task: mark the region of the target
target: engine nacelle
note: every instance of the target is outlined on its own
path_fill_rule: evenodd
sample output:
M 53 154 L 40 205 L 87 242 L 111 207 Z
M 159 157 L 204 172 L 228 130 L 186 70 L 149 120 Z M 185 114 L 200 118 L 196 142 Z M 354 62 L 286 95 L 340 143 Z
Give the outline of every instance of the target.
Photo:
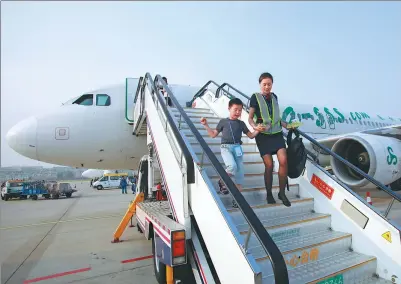
M 386 185 L 387 185 L 401 178 L 401 141 L 397 139 L 388 137 L 378 136 L 367 134 L 352 134 L 338 140 L 332 147 L 332 151 L 339 155 L 375 179 Z M 371 183 L 362 176 L 331 156 L 330 162 L 335 176 L 347 185 L 351 187 L 363 187 Z

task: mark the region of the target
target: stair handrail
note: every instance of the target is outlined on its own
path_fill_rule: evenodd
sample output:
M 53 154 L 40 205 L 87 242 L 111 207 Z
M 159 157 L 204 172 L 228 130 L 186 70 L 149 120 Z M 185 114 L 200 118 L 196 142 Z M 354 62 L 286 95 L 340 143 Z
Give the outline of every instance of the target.
M 186 167 L 187 183 L 191 184 L 195 183 L 195 168 L 193 159 L 191 154 L 183 139 L 183 138 L 177 126 L 172 117 L 171 113 L 168 111 L 165 99 L 160 93 L 155 83 L 156 79 L 154 80 L 149 72 L 147 72 L 144 77 L 144 87 L 150 83 L 151 95 L 154 102 L 155 102 L 156 98 L 159 102 L 164 115 L 165 115 L 166 119 L 172 130 L 173 135 L 177 142 L 186 163 Z M 158 80 L 162 82 L 163 87 L 171 98 L 175 107 L 180 106 L 178 102 L 175 97 L 171 97 L 171 92 L 160 75 L 157 75 Z
M 216 94 L 215 97 L 218 98 L 222 95 L 220 95 L 221 91 L 224 91 L 223 95 L 227 96 L 229 98 L 231 98 L 236 97 L 229 92 L 229 91 L 223 89 L 226 87 L 226 86 L 232 89 L 242 96 L 247 100 L 247 103 L 245 105 L 245 109 L 248 110 L 249 108 L 250 97 L 249 97 L 239 90 L 230 84 L 226 82 L 225 82 L 216 90 Z M 231 96 L 228 96 L 229 94 Z
M 133 120 L 128 118 L 127 114 L 128 108 L 128 80 L 131 79 L 135 79 L 133 78 L 126 78 L 125 89 L 125 116 L 126 120 L 130 123 L 131 123 L 135 122 Z M 140 89 L 141 83 L 143 79 L 143 77 L 140 77 L 138 81 L 138 83 L 136 91 L 133 102 L 133 104 L 135 104 L 137 99 L 138 93 Z
M 289 283 L 288 272 L 286 264 L 283 256 L 276 244 L 244 197 L 218 160 L 217 158 L 191 120 L 181 106 L 165 82 L 160 75 L 155 75 L 154 85 L 161 84 L 168 94 L 179 113 L 196 138 L 205 155 L 207 156 L 214 169 L 226 185 L 232 196 L 250 227 L 259 241 L 262 247 L 270 258 L 275 280 L 275 283 L 285 284 Z M 164 110 L 168 113 L 166 104 L 160 92 L 155 92 Z M 156 87 L 153 88 L 157 91 Z
M 145 107 L 144 106 L 145 99 L 144 94 L 145 87 L 147 83 L 145 79 L 143 77 L 139 77 L 141 78 L 138 83 L 137 89 L 135 94 L 134 101 L 135 105 L 137 102 L 138 96 L 140 93 L 140 106 L 139 104 L 140 109 L 139 111 L 140 113 L 138 117 L 137 121 L 133 122 L 135 123 L 134 125 L 133 134 L 136 134 L 139 128 L 139 121 L 141 121 L 144 114 Z
M 298 129 L 294 129 L 294 133 L 297 133 L 302 136 L 316 146 L 321 149 L 329 155 L 331 156 L 356 172 L 375 185 L 385 192 L 393 198 L 385 212 L 384 217 L 387 217 L 390 211 L 393 204 L 394 200 L 396 200 L 401 203 L 401 196 L 393 191 L 383 184 L 367 174 L 357 167 L 339 155 L 335 153 L 330 149 L 323 145 L 307 134 L 297 128 Z M 348 190 L 349 191 L 348 187 L 344 187 Z
M 199 89 L 199 90 L 193 97 L 189 102 L 186 102 L 186 106 L 189 107 L 191 107 L 193 102 L 198 98 L 203 96 L 204 94 L 208 89 L 209 85 L 213 84 L 214 85 L 218 87 L 220 86 L 215 81 L 211 80 L 209 80 L 206 84 Z
M 133 102 L 134 104 L 136 103 L 139 92 L 141 89 L 141 88 L 143 81 L 144 78 L 141 76 L 139 79 L 137 87 L 134 98 Z M 127 89 L 127 86 L 126 87 Z

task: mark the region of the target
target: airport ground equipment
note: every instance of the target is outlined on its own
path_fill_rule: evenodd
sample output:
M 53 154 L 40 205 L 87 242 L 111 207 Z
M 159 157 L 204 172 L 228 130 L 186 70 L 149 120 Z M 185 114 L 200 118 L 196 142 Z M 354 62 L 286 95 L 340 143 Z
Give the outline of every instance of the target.
M 278 189 L 277 171 L 273 178 L 273 194 L 278 204 L 267 205 L 263 179 L 264 167 L 254 140 L 243 137 L 245 172 L 245 182 L 241 193 L 224 170 L 219 139 L 210 139 L 199 121 L 201 117 L 207 117 L 212 129 L 222 117 L 226 117 L 229 98 L 239 97 L 247 103 L 241 118 L 247 124 L 249 98 L 228 83 L 219 85 L 211 80 L 197 92 L 191 87 L 166 85 L 159 74 L 154 79 L 148 72 L 139 82 L 135 93 L 132 125 L 134 135 L 146 135 L 149 152 L 142 158 L 138 168 L 139 178 L 136 194 L 143 193 L 145 201 L 136 203 L 135 217 L 139 229 L 147 239 L 151 239 L 155 274 L 159 284 L 173 279 L 182 283 L 339 283 L 399 283 L 401 276 L 401 248 L 400 227 L 391 220 L 393 203 L 401 201 L 401 197 L 301 131 L 299 134 L 324 152 L 366 178 L 392 197 L 392 202 L 384 213 L 378 211 L 346 185 L 342 183 L 317 163 L 318 158 L 310 154 L 303 174 L 298 179 L 290 180 L 290 191 L 286 193 L 292 203 L 292 207 L 285 207 L 277 197 Z M 168 201 L 156 201 L 153 196 L 154 188 L 160 178 L 166 190 Z M 183 108 L 175 97 L 180 91 L 195 97 Z M 231 194 L 225 195 L 218 194 L 218 182 L 221 178 Z M 165 90 L 174 105 L 169 107 L 161 90 Z
M 24 182 L 21 180 L 8 180 L 1 185 L 1 198 L 2 200 L 7 201 L 12 198 L 21 198 L 21 194 L 23 187 Z
M 27 182 L 23 182 L 23 188 L 21 193 L 21 197 L 25 199 L 30 198 L 33 200 L 37 200 L 38 196 L 42 195 L 44 198 L 49 199 L 51 195 L 50 194 L 48 190 L 45 186 L 45 182 L 43 181 L 31 181 Z
M 66 198 L 70 198 L 74 192 L 78 191 L 77 190 L 72 188 L 70 183 L 66 182 L 48 181 L 50 182 L 45 182 L 45 186 L 49 193 L 52 199 L 57 199 L 61 196 L 65 196 Z

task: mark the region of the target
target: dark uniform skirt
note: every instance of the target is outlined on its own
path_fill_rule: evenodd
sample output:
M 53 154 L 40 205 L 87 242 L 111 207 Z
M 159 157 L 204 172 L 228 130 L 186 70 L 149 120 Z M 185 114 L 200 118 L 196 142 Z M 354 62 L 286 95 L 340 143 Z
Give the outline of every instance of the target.
M 256 136 L 255 138 L 261 157 L 262 157 L 267 154 L 271 155 L 275 155 L 279 149 L 286 148 L 285 140 L 284 140 L 282 132 L 274 134 L 270 135 L 269 135 L 261 133 Z

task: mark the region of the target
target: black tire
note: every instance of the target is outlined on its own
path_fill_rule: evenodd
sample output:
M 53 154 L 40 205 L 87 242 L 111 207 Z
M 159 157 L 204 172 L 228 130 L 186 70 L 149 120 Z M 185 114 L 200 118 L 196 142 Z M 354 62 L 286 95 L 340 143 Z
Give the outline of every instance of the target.
M 4 198 L 5 201 L 8 201 L 9 200 L 9 196 L 6 195 Z
M 96 190 L 102 190 L 103 188 L 103 186 L 102 185 L 98 185 L 96 188 L 98 189 Z
M 59 194 L 52 194 L 52 199 L 59 199 Z
M 166 282 L 166 268 L 165 264 L 157 260 L 157 257 L 155 256 L 156 252 L 155 243 L 155 233 L 156 235 L 155 231 L 152 240 L 152 246 L 153 262 L 154 272 L 156 279 L 159 284 L 165 284 Z
M 31 196 L 32 200 L 37 200 L 38 198 L 38 196 L 37 195 L 33 195 Z
M 45 199 L 49 199 L 50 198 L 50 194 L 45 194 L 43 196 Z
M 65 194 L 67 198 L 71 198 L 72 194 L 70 191 L 69 193 L 67 193 Z

